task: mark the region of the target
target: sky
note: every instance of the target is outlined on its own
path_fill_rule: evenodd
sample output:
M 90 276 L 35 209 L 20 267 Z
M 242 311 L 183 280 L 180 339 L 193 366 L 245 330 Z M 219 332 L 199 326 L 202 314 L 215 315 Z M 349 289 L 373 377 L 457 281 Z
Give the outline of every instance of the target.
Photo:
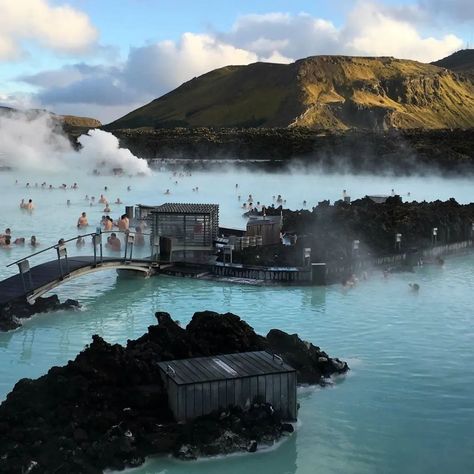
M 166 93 L 190 79 L 216 68 L 231 64 L 243 65 L 259 61 L 287 63 L 312 55 L 331 54 L 374 56 L 392 56 L 426 62 L 442 58 L 473 43 L 474 23 L 474 0 L 217 0 L 0 0 L 0 105 L 22 108 L 42 108 L 56 113 L 89 116 L 108 123 Z

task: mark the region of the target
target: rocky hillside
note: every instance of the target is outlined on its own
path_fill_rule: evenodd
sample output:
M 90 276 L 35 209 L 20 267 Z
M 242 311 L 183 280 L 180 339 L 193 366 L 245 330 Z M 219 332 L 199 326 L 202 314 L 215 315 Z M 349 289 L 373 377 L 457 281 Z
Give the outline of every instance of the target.
M 466 49 L 458 51 L 447 57 L 432 63 L 434 65 L 445 68 L 458 73 L 469 74 L 474 77 L 474 49 Z
M 289 127 L 302 126 L 319 129 L 345 130 L 352 128 L 368 130 L 405 129 L 421 128 L 430 129 L 471 127 L 474 123 L 474 82 L 468 77 L 454 73 L 438 66 L 388 57 L 375 58 L 334 56 L 316 56 L 300 60 L 288 65 L 264 63 L 257 63 L 246 66 L 230 66 L 218 69 L 191 80 L 173 91 L 130 113 L 105 127 L 109 130 L 146 127 L 162 128 L 183 127 Z
M 38 109 L 33 109 L 21 110 L 3 106 L 0 106 L 0 116 L 12 114 L 20 114 L 24 116 L 28 119 L 33 119 L 42 114 L 50 114 L 52 118 L 62 125 L 65 130 L 69 132 L 74 132 L 78 135 L 84 131 L 93 128 L 97 128 L 102 125 L 100 121 L 96 119 L 88 117 L 83 117 L 71 115 L 58 115 L 46 110 Z

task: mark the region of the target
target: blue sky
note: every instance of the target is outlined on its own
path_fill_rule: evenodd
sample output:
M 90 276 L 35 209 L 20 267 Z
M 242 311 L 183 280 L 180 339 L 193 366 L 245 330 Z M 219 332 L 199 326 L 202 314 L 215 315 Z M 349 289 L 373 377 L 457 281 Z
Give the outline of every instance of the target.
M 69 113 L 93 116 L 107 122 L 167 92 L 190 78 L 226 64 L 246 64 L 257 61 L 291 62 L 301 57 L 319 54 L 388 55 L 428 62 L 445 56 L 471 42 L 474 28 L 474 2 L 470 0 L 339 0 L 327 1 L 249 0 L 231 1 L 219 0 L 0 0 L 0 104 L 24 107 L 41 107 L 60 113 Z

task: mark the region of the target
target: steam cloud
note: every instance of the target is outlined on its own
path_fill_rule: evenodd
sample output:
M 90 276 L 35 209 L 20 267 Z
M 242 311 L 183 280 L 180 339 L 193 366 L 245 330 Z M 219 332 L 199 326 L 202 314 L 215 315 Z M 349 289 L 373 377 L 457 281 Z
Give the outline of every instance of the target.
M 21 113 L 11 113 L 0 118 L 0 165 L 9 167 L 16 170 L 44 172 L 56 172 L 61 173 L 74 171 L 91 173 L 97 171 L 102 174 L 110 174 L 119 169 L 124 173 L 131 175 L 151 173 L 146 160 L 136 157 L 127 149 L 121 149 L 117 138 L 112 134 L 99 130 L 91 130 L 89 135 L 81 136 L 79 140 L 82 146 L 80 151 L 76 152 L 63 132 L 57 119 L 46 113 L 41 113 L 31 116 Z

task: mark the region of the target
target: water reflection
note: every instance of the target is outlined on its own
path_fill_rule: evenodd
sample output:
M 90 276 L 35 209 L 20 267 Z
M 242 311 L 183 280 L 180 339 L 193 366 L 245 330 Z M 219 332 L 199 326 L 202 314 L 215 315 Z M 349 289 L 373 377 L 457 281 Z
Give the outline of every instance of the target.
M 186 462 L 180 461 L 170 458 L 157 458 L 148 461 L 145 466 L 129 471 L 134 474 L 167 474 L 172 472 L 174 474 L 187 474 L 191 472 L 194 474 L 234 474 L 251 473 L 294 474 L 301 471 L 297 469 L 297 446 L 298 432 L 296 432 L 273 447 L 262 451 L 250 454 L 238 454 L 221 458 L 202 459 L 197 461 Z

